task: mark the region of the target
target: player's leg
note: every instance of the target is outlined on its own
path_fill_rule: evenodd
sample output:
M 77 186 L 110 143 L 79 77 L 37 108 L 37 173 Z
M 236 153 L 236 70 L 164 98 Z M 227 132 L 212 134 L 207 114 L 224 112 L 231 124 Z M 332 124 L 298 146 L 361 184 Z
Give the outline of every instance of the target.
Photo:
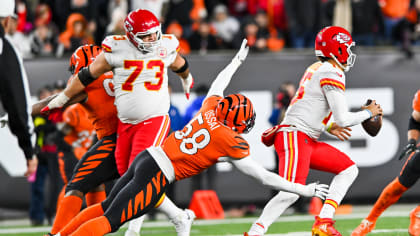
M 289 181 L 304 184 L 306 180 L 309 170 L 310 157 L 312 150 L 312 139 L 300 132 L 295 131 L 293 132 L 280 132 L 276 135 L 274 145 L 279 158 L 279 175 L 283 177 Z M 264 235 L 270 225 L 291 205 L 300 197 L 296 194 L 281 191 L 271 199 L 265 206 L 261 215 L 253 224 L 248 232 L 249 236 L 256 235 Z
M 313 235 L 341 235 L 334 227 L 334 222 L 332 219 L 338 206 L 341 202 L 349 188 L 356 178 L 358 174 L 358 169 L 355 164 L 347 155 L 328 144 L 322 142 L 318 142 L 314 148 L 311 158 L 311 168 L 314 169 L 331 173 L 336 174 L 330 185 L 329 192 L 320 213 L 316 218 L 312 231 Z
M 405 163 L 401 171 L 399 176 L 386 186 L 377 200 L 374 205 L 369 214 L 353 232 L 352 235 L 356 236 L 361 235 L 365 235 L 373 229 L 379 216 L 390 206 L 399 200 L 403 193 L 416 183 L 420 176 L 420 153 L 416 153 L 410 156 Z M 417 208 L 410 214 L 411 223 L 409 229 L 412 228 L 413 230 L 416 220 L 414 217 Z
M 118 128 L 117 132 L 118 138 L 116 142 L 115 156 L 116 164 L 118 171 L 121 177 L 127 170 L 129 165 L 130 156 L 132 147 L 132 140 L 133 136 L 136 126 L 136 125 L 129 124 L 123 123 L 120 120 L 118 124 Z
M 58 232 L 74 217 L 78 214 L 82 206 L 83 198 L 85 194 L 89 195 L 88 192 L 93 191 L 92 195 L 86 197 L 88 202 L 97 201 L 100 199 L 104 199 L 105 195 L 104 188 L 100 186 L 102 183 L 119 177 L 116 167 L 114 153 L 116 144 L 116 135 L 114 134 L 103 138 L 94 145 L 89 150 L 76 165 L 73 176 L 66 187 L 66 193 L 58 208 L 56 216 L 51 232 L 54 234 Z M 93 201 L 92 198 L 96 198 Z
M 135 160 L 127 172 L 128 175 L 134 174 L 128 183 L 123 188 L 119 190 L 117 195 L 112 199 L 107 199 L 110 203 L 105 209 L 104 215 L 91 220 L 90 220 L 80 226 L 74 233 L 74 235 L 104 235 L 104 234 L 117 231 L 122 224 L 134 218 L 140 217 L 154 207 L 161 197 L 165 190 L 168 181 L 151 155 L 146 150 L 137 158 Z

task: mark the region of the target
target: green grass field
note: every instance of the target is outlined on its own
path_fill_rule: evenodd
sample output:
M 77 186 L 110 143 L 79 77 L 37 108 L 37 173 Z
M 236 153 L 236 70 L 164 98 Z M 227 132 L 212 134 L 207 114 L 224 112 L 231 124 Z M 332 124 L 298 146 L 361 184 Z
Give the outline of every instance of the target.
M 238 236 L 243 235 L 243 232 L 248 230 L 251 224 L 257 218 L 233 218 L 235 219 L 213 220 L 196 220 L 192 227 L 191 235 L 203 236 L 230 235 Z M 304 236 L 311 235 L 310 230 L 313 223 L 313 216 L 307 215 L 294 215 L 282 217 L 269 228 L 267 235 L 276 236 Z M 386 214 L 378 220 L 376 227 L 372 234 L 377 236 L 384 235 L 393 236 L 404 235 L 408 235 L 407 230 L 409 224 L 408 211 L 403 211 L 398 213 Z M 167 236 L 175 236 L 176 234 L 174 229 L 168 221 L 146 221 L 140 235 Z M 0 236 L 5 235 L 27 236 L 42 235 L 50 229 L 47 227 L 9 226 L 0 226 Z M 336 227 L 343 235 L 350 235 L 352 231 L 360 222 L 365 213 L 361 214 L 340 215 L 336 216 Z M 122 227 L 120 230 L 112 235 L 124 236 L 125 227 Z

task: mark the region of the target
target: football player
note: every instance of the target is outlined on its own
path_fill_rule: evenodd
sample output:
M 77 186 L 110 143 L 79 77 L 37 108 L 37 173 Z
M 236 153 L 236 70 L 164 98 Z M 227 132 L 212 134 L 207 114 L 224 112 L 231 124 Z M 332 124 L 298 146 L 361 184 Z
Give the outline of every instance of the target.
M 120 175 L 124 174 L 131 162 L 135 159 L 136 155 L 150 146 L 158 146 L 162 144 L 169 131 L 170 123 L 168 114 L 170 102 L 168 87 L 168 79 L 167 72 L 168 68 L 180 76 L 186 96 L 189 98 L 189 91 L 193 84 L 193 79 L 189 71 L 188 61 L 178 54 L 179 43 L 174 35 L 162 35 L 159 21 L 150 11 L 139 9 L 129 13 L 124 22 L 126 35 L 118 35 L 108 36 L 102 43 L 103 52 L 98 55 L 93 63 L 79 71 L 67 88 L 50 102 L 44 111 L 62 107 L 68 100 L 82 91 L 90 84 L 95 82 L 99 76 L 110 71 L 114 72 L 113 80 L 115 95 L 115 103 L 118 113 L 118 137 L 115 152 L 116 164 Z M 194 215 L 192 211 L 188 210 L 183 211 L 174 205 L 168 198 L 164 197 L 158 207 L 167 213 L 169 217 L 177 222 L 186 221 L 192 222 Z M 184 234 L 190 234 L 187 229 Z M 103 106 L 100 102 L 96 104 Z
M 338 206 L 358 174 L 358 169 L 355 164 L 347 155 L 335 148 L 323 142 L 317 141 L 321 134 L 326 129 L 341 140 L 346 140 L 350 135 L 350 127 L 358 124 L 371 117 L 382 114 L 382 109 L 374 102 L 370 105 L 357 112 L 349 112 L 344 93 L 345 89 L 345 74 L 354 64 L 356 55 L 352 54 L 351 47 L 355 45 L 349 32 L 343 28 L 333 26 L 322 29 L 317 35 L 315 43 L 315 53 L 319 61 L 309 66 L 303 75 L 298 89 L 287 110 L 284 118 L 280 125 L 276 126 L 263 135 L 263 141 L 268 144 L 274 144 L 279 160 L 279 175 L 292 182 L 305 184 L 307 177 L 310 168 L 336 174 L 330 185 L 329 193 L 320 213 L 315 219 L 312 230 L 312 235 L 324 236 L 335 235 L 341 235 L 334 227 L 333 217 Z M 264 235 L 270 225 L 292 204 L 300 197 L 296 193 L 280 192 L 268 202 L 259 218 L 255 221 L 246 235 Z M 333 114 L 335 122 L 328 121 Z
M 420 177 L 420 153 L 416 146 L 420 136 L 420 102 L 419 98 L 420 94 L 420 90 L 418 90 L 414 97 L 412 105 L 413 111 L 409 121 L 409 125 L 407 134 L 408 138 L 408 143 L 399 157 L 400 160 L 408 156 L 407 160 L 403 166 L 399 176 L 386 186 L 377 200 L 369 214 L 351 234 L 353 236 L 361 236 L 366 235 L 373 230 L 380 215 L 390 206 L 399 200 L 403 193 L 413 186 Z M 411 236 L 420 236 L 420 206 L 419 206 L 410 212 L 410 223 L 408 231 Z
M 62 236 L 71 235 L 103 235 L 117 230 L 126 221 L 144 214 L 152 208 L 160 198 L 169 183 L 190 177 L 201 172 L 219 161 L 230 161 L 243 172 L 256 178 L 264 184 L 276 189 L 288 191 L 307 196 L 318 196 L 322 198 L 328 193 L 327 186 L 314 183 L 306 185 L 292 183 L 269 171 L 247 157 L 249 153 L 249 146 L 247 142 L 240 134 L 250 132 L 255 122 L 255 113 L 251 101 L 246 97 L 240 94 L 232 94 L 223 98 L 223 92 L 234 73 L 246 57 L 249 49 L 245 39 L 241 48 L 232 61 L 214 80 L 201 108 L 190 122 L 181 130 L 174 132 L 164 141 L 162 146 L 153 146 L 140 153 L 124 176 L 120 178 L 105 201 L 85 209 L 66 226 L 60 234 Z

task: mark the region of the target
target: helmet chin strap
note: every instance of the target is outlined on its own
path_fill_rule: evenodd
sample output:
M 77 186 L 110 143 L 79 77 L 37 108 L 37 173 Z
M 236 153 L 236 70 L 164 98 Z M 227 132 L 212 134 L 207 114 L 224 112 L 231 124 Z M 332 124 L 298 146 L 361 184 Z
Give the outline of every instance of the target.
M 343 64 L 339 62 L 337 58 L 331 53 L 330 54 L 330 55 L 334 60 L 344 71 L 344 72 L 348 72 L 350 68 L 348 66 L 344 66 Z

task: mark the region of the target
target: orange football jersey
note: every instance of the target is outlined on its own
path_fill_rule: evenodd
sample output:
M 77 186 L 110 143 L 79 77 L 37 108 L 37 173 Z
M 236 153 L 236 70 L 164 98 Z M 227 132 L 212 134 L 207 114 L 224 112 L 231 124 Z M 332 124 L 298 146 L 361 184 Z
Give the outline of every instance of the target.
M 117 112 L 116 108 L 114 104 L 114 96 L 112 80 L 113 75 L 111 71 L 102 75 L 98 78 L 92 83 L 87 86 L 84 91 L 87 93 L 88 97 L 87 101 L 81 104 L 85 107 L 89 114 L 88 116 L 92 123 L 95 129 L 98 139 L 102 139 L 105 135 L 106 136 L 116 133 L 117 129 L 118 121 Z
M 68 125 L 72 127 L 72 131 L 64 137 L 64 140 L 74 148 L 74 152 L 77 158 L 80 159 L 92 144 L 92 137 L 94 130 L 91 122 L 88 118 L 88 113 L 82 105 L 78 104 L 73 105 L 68 107 L 63 113 L 63 121 Z
M 218 122 L 215 115 L 215 110 L 218 103 L 223 98 L 219 96 L 212 96 L 204 101 L 202 107 L 188 124 L 182 130 L 174 132 L 165 140 L 162 146 L 163 150 L 171 161 L 175 171 L 175 176 L 176 180 L 184 179 L 197 174 L 201 172 L 217 162 L 220 157 L 230 157 L 238 159 L 243 158 L 249 155 L 249 146 L 247 142 L 241 135 Z
M 413 99 L 412 105 L 413 109 L 414 110 L 420 112 L 420 100 L 419 102 L 420 96 L 420 90 L 418 90 L 415 95 Z

